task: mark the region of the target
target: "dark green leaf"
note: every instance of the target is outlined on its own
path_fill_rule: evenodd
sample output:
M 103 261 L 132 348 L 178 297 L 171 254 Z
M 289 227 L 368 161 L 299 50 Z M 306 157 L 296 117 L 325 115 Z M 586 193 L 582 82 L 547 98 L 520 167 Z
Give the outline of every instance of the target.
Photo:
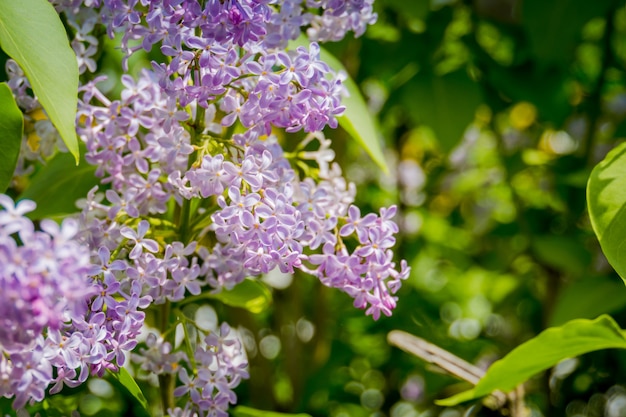
M 73 157 L 66 153 L 60 153 L 48 162 L 32 179 L 30 184 L 19 198 L 34 200 L 37 204 L 36 210 L 28 214 L 32 219 L 40 219 L 46 217 L 59 216 L 79 211 L 75 204 L 76 200 L 86 197 L 89 190 L 100 182 L 94 175 L 96 168 L 84 161 L 77 167 Z
M 594 320 L 581 319 L 573 320 L 560 327 L 549 328 L 530 340 L 520 345 L 503 358 L 495 362 L 487 371 L 474 388 L 438 402 L 440 405 L 451 406 L 487 395 L 497 390 L 508 392 L 534 375 L 555 365 L 562 360 L 600 349 L 617 348 L 626 349 L 626 339 L 623 332 L 611 317 L 604 315 Z
M 626 239 L 626 144 L 621 144 L 607 155 L 604 160 L 597 165 L 592 172 L 587 187 L 587 199 L 590 218 L 593 229 L 597 236 L 603 251 L 609 262 L 626 283 L 626 258 L 624 254 L 624 243 Z
M 18 1 L 0 1 L 0 45 L 5 52 L 18 63 L 25 73 L 35 93 L 52 122 L 58 130 L 68 149 L 74 155 L 76 164 L 79 160 L 78 142 L 75 130 L 75 120 L 77 107 L 78 83 L 78 68 L 75 54 L 71 48 L 63 25 L 53 6 L 46 0 L 22 0 Z
M 576 239 L 569 236 L 547 235 L 534 237 L 531 243 L 531 247 L 535 256 L 543 263 L 552 267 L 558 270 L 563 271 L 575 276 L 579 276 L 585 272 L 588 266 L 591 261 L 591 257 L 587 249 Z
M 281 413 L 270 411 L 260 410 L 244 406 L 236 406 L 232 411 L 233 417 L 312 417 L 308 414 L 303 413 L 295 414 L 291 414 Z
M 572 0 L 555 0 L 547 2 L 540 0 L 523 0 L 522 5 L 523 24 L 530 41 L 532 52 L 538 63 L 544 67 L 555 65 L 568 65 L 572 60 L 583 26 L 592 18 L 604 16 L 613 4 L 613 0 L 584 1 Z
M 442 148 L 447 152 L 459 143 L 465 130 L 474 118 L 476 109 L 482 102 L 482 96 L 479 87 L 462 69 L 454 72 L 439 76 L 429 72 L 420 72 L 403 87 L 404 99 L 408 110 L 415 121 L 425 124 L 433 129 Z
M 337 119 L 339 123 L 364 149 L 369 154 L 372 159 L 384 172 L 388 173 L 388 168 L 383 153 L 380 139 L 379 138 L 379 129 L 374 118 L 371 114 L 362 95 L 356 83 L 352 80 L 344 66 L 341 62 L 326 50 L 322 49 L 320 55 L 322 60 L 328 64 L 330 68 L 336 71 L 343 71 L 348 78 L 344 81 L 344 85 L 349 93 L 349 97 L 344 97 L 342 103 L 346 108 L 344 114 Z M 289 44 L 292 49 L 301 46 L 308 47 L 309 42 L 302 36 Z
M 620 310 L 626 306 L 626 291 L 622 282 L 612 277 L 603 277 L 593 277 L 574 282 L 560 291 L 550 320 L 551 326 L 556 326 L 561 325 L 572 319 L 581 318 L 585 318 L 590 319 L 606 313 L 611 313 Z
M 388 0 L 386 3 L 387 6 L 393 9 L 398 13 L 400 17 L 410 19 L 415 19 L 424 20 L 427 16 L 430 11 L 431 5 L 431 0 L 414 0 L 408 2 L 404 0 Z
M 8 187 L 12 178 L 17 162 L 19 154 L 23 130 L 23 116 L 15 101 L 11 91 L 6 83 L 0 83 L 0 90 L 0 120 L 0 193 L 4 192 Z
M 246 279 L 231 290 L 213 294 L 208 294 L 210 297 L 230 306 L 243 308 L 253 313 L 259 313 L 266 309 L 272 302 L 272 295 L 268 288 L 262 283 L 258 281 L 250 279 Z
M 615 130 L 612 135 L 615 139 L 621 139 L 626 137 L 626 120 L 622 120 L 616 127 Z
M 554 71 L 542 74 L 538 74 L 526 67 L 522 67 L 514 69 L 501 67 L 495 64 L 487 68 L 486 76 L 501 95 L 514 102 L 527 101 L 535 105 L 539 111 L 540 119 L 553 122 L 557 126 L 561 126 L 569 114 L 571 109 L 570 100 L 571 92 L 571 82 L 565 73 Z
M 147 401 L 143 393 L 132 376 L 128 372 L 125 368 L 120 368 L 119 372 L 115 372 L 109 371 L 109 374 L 114 378 L 131 394 L 133 398 L 137 400 L 137 403 L 141 405 L 148 415 L 149 406 Z

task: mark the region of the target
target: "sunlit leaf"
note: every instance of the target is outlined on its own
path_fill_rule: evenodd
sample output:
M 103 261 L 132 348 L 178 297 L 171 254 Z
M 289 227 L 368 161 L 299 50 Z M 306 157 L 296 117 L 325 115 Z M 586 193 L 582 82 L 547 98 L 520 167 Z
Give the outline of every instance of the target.
M 342 116 L 338 117 L 339 124 L 346 130 L 349 135 L 359 143 L 372 159 L 384 172 L 388 172 L 388 168 L 384 156 L 379 135 L 379 129 L 373 116 L 370 112 L 362 95 L 356 83 L 352 80 L 344 66 L 340 61 L 327 51 L 321 48 L 320 57 L 325 62 L 335 71 L 343 71 L 347 76 L 344 85 L 350 96 L 343 98 L 342 103 L 346 108 Z M 308 47 L 309 43 L 303 35 L 290 43 L 290 48 L 295 48 L 299 46 L 303 46 Z
M 119 382 L 132 396 L 142 407 L 148 415 L 149 406 L 147 401 L 143 393 L 132 376 L 128 372 L 125 368 L 120 368 L 118 372 L 114 372 L 110 371 L 109 374 Z
M 17 164 L 22 136 L 23 130 L 23 116 L 15 101 L 10 89 L 6 83 L 0 83 L 0 113 L 3 117 L 0 117 L 0 194 L 8 188 Z
M 626 249 L 624 245 L 626 241 L 626 144 L 622 144 L 613 150 L 595 167 L 590 176 L 587 188 L 587 200 L 591 223 L 599 241 L 603 251 L 609 262 L 621 277 L 626 281 Z
M 244 406 L 236 406 L 232 411 L 232 415 L 235 417 L 310 417 L 310 415 L 305 413 L 293 414 L 281 413 L 256 409 Z
M 78 141 L 75 130 L 75 120 L 77 108 L 78 68 L 75 54 L 71 48 L 63 25 L 53 6 L 46 0 L 21 0 L 19 1 L 0 1 L 0 45 L 5 52 L 18 63 L 25 73 L 35 93 L 52 122 L 58 130 L 68 149 L 74 156 L 77 164 L 79 159 Z
M 59 153 L 34 175 L 30 184 L 19 198 L 31 199 L 37 203 L 37 209 L 27 215 L 33 219 L 58 216 L 77 212 L 78 209 L 75 204 L 76 200 L 85 197 L 91 188 L 99 183 L 98 179 L 94 175 L 96 168 L 84 161 L 77 167 L 72 156 L 66 153 Z
M 209 294 L 210 297 L 216 299 L 225 304 L 230 306 L 243 308 L 253 313 L 259 313 L 266 309 L 272 302 L 272 295 L 268 288 L 262 283 L 258 281 L 250 279 L 246 279 L 231 290 L 222 292 L 215 294 Z
M 530 340 L 520 345 L 503 358 L 493 363 L 474 388 L 443 400 L 437 401 L 440 405 L 451 406 L 487 395 L 497 390 L 508 392 L 534 375 L 555 365 L 562 360 L 600 349 L 617 348 L 626 349 L 626 339 L 623 332 L 611 317 L 604 315 L 594 320 L 580 319 L 573 320 L 560 327 L 549 328 Z

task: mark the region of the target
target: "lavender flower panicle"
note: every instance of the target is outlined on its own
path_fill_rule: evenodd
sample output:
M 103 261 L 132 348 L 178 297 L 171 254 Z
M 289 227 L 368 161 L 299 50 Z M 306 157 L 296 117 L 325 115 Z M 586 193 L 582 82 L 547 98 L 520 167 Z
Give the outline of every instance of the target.
M 121 77 L 122 91 L 118 100 L 109 99 L 98 87 L 105 77 L 99 76 L 80 86 L 76 131 L 86 147 L 85 159 L 92 164 L 101 183 L 79 202 L 80 213 L 58 224 L 43 220 L 38 228 L 24 215 L 35 208 L 33 203 L 0 195 L 0 291 L 0 396 L 12 398 L 17 409 L 59 391 L 134 362 L 146 373 L 176 375 L 179 384 L 173 393 L 187 404 L 168 410 L 171 416 L 228 416 L 228 407 L 236 402 L 235 387 L 248 376 L 245 352 L 236 333 L 225 323 L 211 333 L 198 328 L 194 354 L 185 353 L 162 336 L 165 329 L 152 332 L 140 343 L 147 309 L 164 304 L 175 305 L 190 296 L 232 288 L 244 280 L 278 269 L 288 274 L 300 270 L 318 277 L 323 284 L 343 291 L 354 299 L 354 305 L 375 318 L 391 313 L 397 302 L 395 294 L 410 272 L 405 262 L 395 265 L 392 249 L 398 229 L 393 221 L 395 206 L 362 216 L 354 204 L 355 186 L 344 179 L 322 130 L 336 127 L 342 111 L 343 77 L 321 60 L 318 42 L 286 51 L 287 42 L 296 39 L 303 28 L 314 41 L 338 40 L 351 30 L 358 36 L 376 19 L 371 0 L 207 0 L 201 4 L 195 0 L 51 0 L 76 33 L 72 43 L 81 73 L 97 71 L 98 39 L 91 34 L 101 24 L 111 37 L 120 32 L 125 61 L 136 51 L 157 48 L 169 58 L 167 63 L 154 62 L 135 79 L 126 74 Z M 40 118 L 41 105 L 29 93 L 29 82 L 16 64 L 8 61 L 9 85 L 41 140 L 35 150 L 25 137 L 17 175 L 27 175 L 33 161 L 49 157 L 59 137 L 47 118 Z M 305 136 L 294 155 L 284 152 L 275 134 L 277 129 Z M 314 174 L 301 176 L 292 163 L 306 161 Z M 354 239 L 355 249 L 348 252 L 344 239 Z
M 97 292 L 97 287 L 88 274 L 92 267 L 89 248 L 76 239 L 79 231 L 78 222 L 70 218 L 63 221 L 61 225 L 47 220 L 41 220 L 41 230 L 36 230 L 33 222 L 24 215 L 36 208 L 32 201 L 22 200 L 16 204 L 7 195 L 0 195 L 0 205 L 4 208 L 0 212 L 0 382 L 0 395 L 10 398 L 14 397 L 14 408 L 22 408 L 27 402 L 41 401 L 49 385 L 54 383 L 53 392 L 59 389 L 63 383 L 73 386 L 76 376 L 75 370 L 82 365 L 77 355 L 83 340 L 78 333 L 71 335 L 66 331 L 73 320 L 81 320 L 88 311 L 88 300 Z M 57 376 L 53 379 L 53 368 Z

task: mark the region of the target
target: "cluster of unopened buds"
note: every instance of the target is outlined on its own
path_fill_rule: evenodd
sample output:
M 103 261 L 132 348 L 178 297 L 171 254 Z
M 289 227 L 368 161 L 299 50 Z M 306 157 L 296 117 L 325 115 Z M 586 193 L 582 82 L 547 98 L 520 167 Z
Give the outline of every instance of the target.
M 174 396 L 184 398 L 184 408 L 167 403 L 170 415 L 226 416 L 229 405 L 237 402 L 233 390 L 247 374 L 246 355 L 235 331 L 224 323 L 217 329 L 198 329 L 182 347 L 173 347 L 171 326 L 195 324 L 176 308 L 190 296 L 233 289 L 242 281 L 278 269 L 285 274 L 300 270 L 318 277 L 323 284 L 344 291 L 354 299 L 354 305 L 375 318 L 391 314 L 397 300 L 394 295 L 410 271 L 403 260 L 398 269 L 393 259 L 395 206 L 362 216 L 354 202 L 355 188 L 343 178 L 322 128 L 338 126 L 336 117 L 342 113 L 342 78 L 321 61 L 318 43 L 287 50 L 287 45 L 304 30 L 312 41 L 340 40 L 349 30 L 359 35 L 375 19 L 371 0 L 53 0 L 76 35 L 72 42 L 82 74 L 98 70 L 93 57 L 100 47 L 91 30 L 102 24 L 110 36 L 120 33 L 125 55 L 158 47 L 166 59 L 143 71 L 137 79 L 123 75 L 121 97 L 112 100 L 97 87 L 105 78 L 96 74 L 81 85 L 77 122 L 79 136 L 85 144 L 87 163 L 95 165 L 100 183 L 80 202 L 81 212 L 60 224 L 43 220 L 37 228 L 25 215 L 34 208 L 31 201 L 15 202 L 0 194 L 0 311 L 0 396 L 14 398 L 15 409 L 87 380 L 88 376 L 115 372 L 132 358 L 145 371 L 177 380 Z M 28 96 L 27 80 L 12 62 L 8 71 L 18 103 L 28 103 L 30 113 L 38 103 Z M 138 345 L 148 308 L 158 310 L 163 326 Z M 294 152 L 285 152 L 275 132 L 300 132 L 301 143 L 288 145 Z M 27 174 L 33 149 L 21 155 L 20 174 Z M 307 164 L 308 173 L 294 168 L 294 159 Z

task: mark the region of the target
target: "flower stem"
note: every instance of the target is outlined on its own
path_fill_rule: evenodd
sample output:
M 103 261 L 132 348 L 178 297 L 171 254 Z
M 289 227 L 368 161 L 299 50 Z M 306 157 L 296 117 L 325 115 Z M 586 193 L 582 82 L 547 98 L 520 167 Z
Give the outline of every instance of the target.
M 174 409 L 174 398 L 173 393 L 175 380 L 172 374 L 164 373 L 158 376 L 159 382 L 159 388 L 162 405 L 163 414 L 168 415 L 168 409 Z M 169 299 L 160 307 L 160 329 L 162 334 L 166 334 L 169 329 L 171 306 Z M 171 339 L 173 340 L 167 340 L 174 344 L 175 332 L 169 332 L 167 339 Z
M 187 240 L 190 234 L 189 228 L 189 224 L 191 212 L 191 200 L 184 199 L 179 219 L 179 232 L 181 240 L 185 244 L 189 243 Z M 190 141 L 191 145 L 196 146 L 198 140 L 202 135 L 205 125 L 204 121 L 205 115 L 205 109 L 201 106 L 198 105 L 196 109 L 196 116 L 190 130 Z M 187 169 L 189 170 L 196 161 L 199 152 L 196 150 L 189 155 Z

